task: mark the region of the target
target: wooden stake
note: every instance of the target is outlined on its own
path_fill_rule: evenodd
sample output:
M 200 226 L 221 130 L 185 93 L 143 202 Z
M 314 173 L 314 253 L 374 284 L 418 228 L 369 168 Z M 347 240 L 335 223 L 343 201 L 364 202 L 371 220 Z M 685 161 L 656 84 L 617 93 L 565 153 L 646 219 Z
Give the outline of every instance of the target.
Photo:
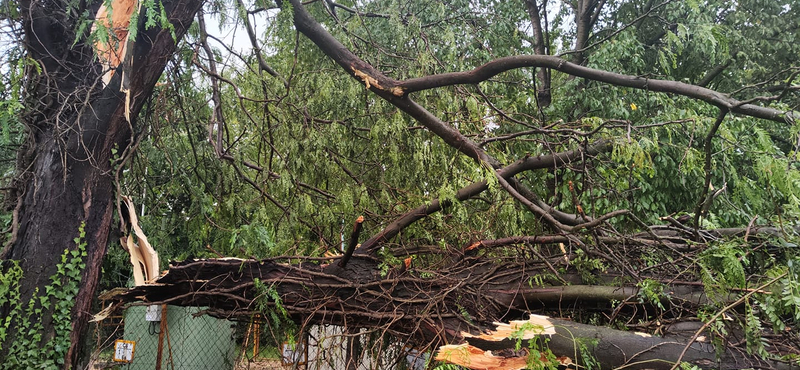
M 155 370 L 161 370 L 162 361 L 163 349 L 164 336 L 166 332 L 167 322 L 167 305 L 163 303 L 162 308 L 159 335 L 157 353 L 156 363 Z
M 259 353 L 260 335 L 260 322 L 254 320 L 253 325 L 253 342 L 254 346 L 253 351 L 253 356 L 254 360 L 256 358 L 258 353 Z

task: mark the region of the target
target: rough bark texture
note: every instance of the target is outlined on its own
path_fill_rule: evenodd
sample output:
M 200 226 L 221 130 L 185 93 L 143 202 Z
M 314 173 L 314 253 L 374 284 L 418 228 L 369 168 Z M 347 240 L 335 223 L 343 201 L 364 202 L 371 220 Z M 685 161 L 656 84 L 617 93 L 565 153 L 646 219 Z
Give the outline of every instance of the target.
M 333 324 L 352 329 L 361 327 L 377 329 L 415 348 L 434 349 L 443 344 L 467 342 L 484 350 L 507 350 L 515 348 L 511 339 L 497 342 L 463 337 L 462 332 L 477 334 L 493 328 L 492 321 L 518 319 L 523 313 L 549 309 L 555 311 L 592 307 L 610 307 L 614 300 L 638 305 L 639 289 L 635 287 L 577 286 L 532 287 L 527 282 L 546 268 L 543 261 L 454 256 L 437 271 L 394 266 L 385 276 L 380 274 L 379 260 L 356 254 L 343 270 L 335 259 L 329 264 L 317 264 L 325 258 L 307 258 L 304 262 L 286 263 L 291 257 L 269 259 L 260 261 L 233 259 L 187 261 L 174 264 L 168 273 L 154 285 L 137 287 L 116 298 L 121 302 L 142 300 L 148 304 L 166 304 L 209 307 L 208 313 L 223 318 L 247 320 L 254 314 L 279 304 L 289 313 L 290 318 L 306 327 L 316 324 Z M 547 344 L 555 355 L 573 358 L 582 351 L 596 359 L 603 369 L 622 367 L 635 369 L 669 369 L 679 357 L 695 327 L 687 330 L 680 325 L 665 328 L 661 337 L 582 324 L 565 320 L 551 319 L 556 331 Z M 696 342 L 689 347 L 682 360 L 703 368 L 735 369 L 752 368 L 778 369 L 791 368 L 789 364 L 761 360 L 733 347 L 724 347 L 720 353 L 708 342 Z M 662 304 L 697 308 L 708 301 L 702 287 L 676 284 L 669 287 L 671 294 Z M 255 279 L 281 296 L 281 304 L 268 300 L 264 291 L 256 288 Z M 580 284 L 579 276 L 565 276 L 569 283 Z
M 124 118 L 124 98 L 119 92 L 119 77 L 115 77 L 106 89 L 100 82 L 100 69 L 90 45 L 80 43 L 70 48 L 78 20 L 68 17 L 68 2 L 51 1 L 43 2 L 22 1 L 21 5 L 28 51 L 42 69 L 42 74 L 31 73 L 26 121 L 30 133 L 27 151 L 30 155 L 23 158 L 19 165 L 23 198 L 19 214 L 19 227 L 17 237 L 6 258 L 18 260 L 24 272 L 20 287 L 22 302 L 28 302 L 38 288 L 41 295 L 53 274 L 65 249 L 76 249 L 72 239 L 77 237 L 80 226 L 85 224 L 87 256 L 79 290 L 72 313 L 71 345 L 65 358 L 65 368 L 76 367 L 80 359 L 91 311 L 91 304 L 100 278 L 101 264 L 106 252 L 113 220 L 115 192 L 114 154 L 123 154 L 131 141 L 133 125 Z M 143 30 L 145 17 L 140 17 L 142 22 L 135 49 L 131 87 L 131 117 L 135 117 L 144 104 L 175 48 L 175 43 L 169 31 L 158 29 Z M 193 0 L 164 3 L 178 38 L 182 36 L 202 2 Z M 52 338 L 52 314 L 42 316 L 45 332 L 43 338 Z M 18 334 L 12 324 L 8 339 L 10 344 Z
M 596 359 L 602 369 L 623 367 L 627 369 L 652 369 L 667 370 L 671 368 L 686 345 L 685 338 L 667 337 L 657 337 L 642 333 L 628 332 L 582 324 L 564 320 L 550 319 L 556 333 L 550 336 L 547 346 L 558 356 L 570 357 L 573 361 L 580 360 L 579 356 L 588 355 Z M 711 343 L 695 342 L 688 349 L 681 361 L 703 368 L 728 369 L 762 368 L 793 369 L 792 365 L 778 362 L 759 360 L 727 347 L 719 355 Z M 514 348 L 515 342 L 508 339 L 496 341 L 469 338 L 470 344 L 484 350 L 508 350 Z
M 375 329 L 422 349 L 463 340 L 462 331 L 475 333 L 488 329 L 495 320 L 509 320 L 535 310 L 581 307 L 581 313 L 591 307 L 608 311 L 612 301 L 622 302 L 619 309 L 664 305 L 670 313 L 663 316 L 677 322 L 709 301 L 699 284 L 673 284 L 659 302 L 640 303 L 640 291 L 634 284 L 607 286 L 577 286 L 582 280 L 559 272 L 560 268 L 570 269 L 564 244 L 606 261 L 617 261 L 616 278 L 638 281 L 685 274 L 670 263 L 650 267 L 640 256 L 647 250 L 657 248 L 675 261 L 692 256 L 708 241 L 744 230 L 695 231 L 682 225 L 642 226 L 644 232 L 625 236 L 603 226 L 604 220 L 627 212 L 613 212 L 593 219 L 555 213 L 514 177 L 524 171 L 565 166 L 571 162 L 585 161 L 612 148 L 609 142 L 584 143 L 579 150 L 538 157 L 527 157 L 506 165 L 488 155 L 484 148 L 415 102 L 410 95 L 417 91 L 459 84 L 476 84 L 514 68 L 551 68 L 571 75 L 615 85 L 688 96 L 742 114 L 780 122 L 790 118 L 785 112 L 738 101 L 712 90 L 675 81 L 652 80 L 582 67 L 582 49 L 605 1 L 577 1 L 580 26 L 575 64 L 551 55 L 501 57 L 471 71 L 441 74 L 402 81 L 393 80 L 351 52 L 311 17 L 299 0 L 291 0 L 295 26 L 323 52 L 367 88 L 413 118 L 454 149 L 494 171 L 500 186 L 557 231 L 552 235 L 523 236 L 477 241 L 460 249 L 439 250 L 435 265 L 423 269 L 401 263 L 381 273 L 382 261 L 375 257 L 380 249 L 406 227 L 444 207 L 438 199 L 411 210 L 368 239 L 345 262 L 335 258 L 282 257 L 260 261 L 244 260 L 207 260 L 178 263 L 156 285 L 137 288 L 120 297 L 121 302 L 144 300 L 146 304 L 163 303 L 209 307 L 208 312 L 221 317 L 244 318 L 279 305 L 289 312 L 289 318 L 305 326 L 319 323 Z M 785 368 L 786 364 L 759 360 L 730 341 L 718 353 L 703 343 L 693 343 L 681 354 L 688 340 L 656 338 L 558 320 L 559 332 L 551 339 L 550 347 L 557 355 L 576 356 L 576 337 L 598 340 L 597 344 L 586 347 L 604 368 L 669 368 L 681 360 L 703 367 L 736 368 Z M 489 189 L 486 182 L 478 182 L 459 190 L 454 199 L 463 202 Z M 538 286 L 532 282 L 550 273 L 562 286 Z M 519 253 L 507 258 L 505 254 L 491 254 L 491 248 L 517 246 Z M 738 305 L 734 297 L 713 297 L 717 300 L 733 300 L 731 307 Z M 280 301 L 263 298 L 279 296 Z M 752 228 L 743 232 L 761 232 Z
M 541 9 L 537 2 L 537 0 L 525 0 L 525 5 L 532 25 L 534 48 L 537 55 L 549 55 L 549 37 L 544 36 L 549 34 L 548 26 L 546 22 L 547 10 L 547 1 L 542 2 Z M 550 105 L 551 101 L 551 70 L 544 68 L 537 70 L 537 82 L 539 85 L 537 91 L 537 100 L 541 109 Z M 541 15 L 545 15 L 545 23 L 543 24 Z

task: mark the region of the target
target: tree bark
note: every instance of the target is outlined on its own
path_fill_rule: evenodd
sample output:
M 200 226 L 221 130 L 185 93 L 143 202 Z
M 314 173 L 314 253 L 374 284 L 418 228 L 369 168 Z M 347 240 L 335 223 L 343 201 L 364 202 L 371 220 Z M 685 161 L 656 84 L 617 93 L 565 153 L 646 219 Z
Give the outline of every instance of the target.
M 592 29 L 599 18 L 599 15 L 605 3 L 605 0 L 578 0 L 576 5 L 573 10 L 575 15 L 576 33 L 576 42 L 572 62 L 578 65 L 584 64 L 586 60 L 585 48 L 588 46 L 588 42 Z
M 125 98 L 119 91 L 120 77 L 115 77 L 105 89 L 99 81 L 101 72 L 90 45 L 80 42 L 70 48 L 79 19 L 70 17 L 69 2 L 37 2 L 26 0 L 20 3 L 29 55 L 43 69 L 40 75 L 32 74 L 27 100 L 30 108 L 26 118 L 30 138 L 28 144 L 33 157 L 19 163 L 19 177 L 24 178 L 18 232 L 6 258 L 19 261 L 24 274 L 20 282 L 21 303 L 25 305 L 34 297 L 43 295 L 65 249 L 75 250 L 73 238 L 77 237 L 81 225 L 85 225 L 86 266 L 82 273 L 79 292 L 74 299 L 70 345 L 65 354 L 64 368 L 77 368 L 83 353 L 91 306 L 99 281 L 102 262 L 106 252 L 113 221 L 115 190 L 115 155 L 125 155 L 134 133 L 134 126 L 125 119 Z M 134 62 L 131 79 L 130 117 L 136 117 L 177 46 L 169 31 L 156 28 L 145 31 L 143 15 L 133 53 Z M 182 37 L 202 2 L 195 0 L 178 0 L 163 4 L 178 38 Z M 42 338 L 46 340 L 55 336 L 51 312 L 41 316 L 44 330 Z M 12 323 L 6 343 L 12 343 L 20 334 Z M 85 9 L 93 15 L 98 4 L 92 9 Z
M 680 355 L 686 345 L 685 339 L 672 337 L 657 337 L 641 333 L 623 331 L 583 324 L 565 320 L 547 319 L 553 326 L 556 333 L 548 336 L 547 347 L 557 356 L 570 358 L 573 364 L 587 366 L 585 359 L 592 358 L 601 369 L 611 369 L 615 368 L 665 370 L 671 369 L 679 360 L 701 368 L 710 368 L 724 370 L 755 368 L 756 369 L 794 369 L 792 364 L 775 361 L 765 361 L 728 348 L 718 353 L 714 345 L 705 341 L 698 341 L 689 346 L 684 356 L 680 359 Z M 470 338 L 468 343 L 482 350 L 512 350 L 516 343 L 511 339 L 496 340 L 487 340 L 476 338 Z
M 401 344 L 408 344 L 415 348 L 435 349 L 442 345 L 466 341 L 484 350 L 513 349 L 515 344 L 512 340 L 490 341 L 464 337 L 463 332 L 478 334 L 494 328 L 492 321 L 516 319 L 522 313 L 545 309 L 561 310 L 570 307 L 611 307 L 612 300 L 638 304 L 639 287 L 577 286 L 530 287 L 527 281 L 542 271 L 543 265 L 537 261 L 506 261 L 500 266 L 495 259 L 476 257 L 454 258 L 448 267 L 438 271 L 392 268 L 385 277 L 380 274 L 379 260 L 355 254 L 346 270 L 328 269 L 337 263 L 318 265 L 319 258 L 305 258 L 304 262 L 291 264 L 283 263 L 297 257 L 274 258 L 260 261 L 232 259 L 187 261 L 176 263 L 156 284 L 137 287 L 117 297 L 120 302 L 144 301 L 148 304 L 166 304 L 209 307 L 207 312 L 222 318 L 246 318 L 255 313 L 254 300 L 264 295 L 254 288 L 253 280 L 257 278 L 281 296 L 281 304 L 291 318 L 306 325 L 329 324 L 344 326 L 352 334 L 363 328 L 377 329 L 390 334 Z M 687 342 L 684 332 L 665 330 L 665 338 L 556 319 L 549 319 L 556 329 L 547 346 L 557 356 L 566 356 L 581 362 L 580 351 L 595 359 L 603 369 L 623 367 L 635 369 L 669 369 L 679 357 Z M 696 342 L 690 346 L 682 360 L 702 368 L 739 369 L 747 368 L 788 369 L 792 365 L 774 361 L 765 361 L 732 347 L 722 347 L 720 353 L 708 342 Z M 676 304 L 684 308 L 695 307 L 708 303 L 702 286 L 669 286 L 670 298 L 664 297 L 663 305 Z M 348 354 L 348 359 L 358 358 L 359 352 Z M 276 302 L 265 302 L 269 306 L 276 306 Z M 347 351 L 358 345 L 350 344 Z
M 536 0 L 525 0 L 525 6 L 532 24 L 534 46 L 534 50 L 537 55 L 549 55 L 549 38 L 544 37 L 549 31 L 545 22 L 544 26 L 540 14 L 541 13 L 546 17 L 546 11 L 547 0 L 542 3 L 541 12 Z M 544 68 L 540 68 L 537 72 L 537 77 L 539 85 L 537 91 L 537 99 L 540 110 L 550 105 L 552 100 L 551 91 L 551 73 L 550 69 Z

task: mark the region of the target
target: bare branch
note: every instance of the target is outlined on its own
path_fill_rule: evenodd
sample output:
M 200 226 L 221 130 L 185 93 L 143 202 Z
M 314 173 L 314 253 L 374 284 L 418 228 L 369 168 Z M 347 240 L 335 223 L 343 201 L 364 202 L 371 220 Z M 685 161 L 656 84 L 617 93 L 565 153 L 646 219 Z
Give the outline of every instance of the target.
M 638 23 L 645 18 L 649 16 L 651 12 L 665 5 L 674 1 L 675 0 L 667 0 L 655 6 L 650 8 L 644 13 L 629 23 L 615 30 L 609 35 L 582 48 L 577 50 L 566 51 L 558 55 L 560 58 L 570 54 L 582 53 L 607 41 L 625 30 Z M 598 18 L 602 7 L 602 3 L 597 9 L 591 20 L 592 24 L 596 24 Z
M 794 114 L 776 109 L 749 104 L 745 104 L 722 93 L 706 88 L 677 81 L 672 81 L 653 79 L 615 73 L 581 66 L 553 56 L 528 55 L 499 58 L 489 62 L 470 71 L 447 73 L 406 80 L 397 84 L 404 92 L 408 93 L 446 86 L 465 84 L 477 84 L 506 71 L 520 68 L 541 67 L 554 69 L 571 75 L 618 86 L 629 87 L 648 91 L 672 93 L 703 101 L 721 108 L 729 108 L 731 112 L 782 123 L 795 119 Z
M 289 82 L 278 73 L 270 66 L 266 62 L 262 54 L 262 52 L 257 40 L 255 32 L 249 18 L 249 12 L 246 11 L 246 8 L 242 0 L 237 0 L 237 4 L 243 12 L 242 17 L 248 36 L 253 47 L 253 51 L 257 59 L 260 68 L 272 76 L 281 80 L 288 89 Z

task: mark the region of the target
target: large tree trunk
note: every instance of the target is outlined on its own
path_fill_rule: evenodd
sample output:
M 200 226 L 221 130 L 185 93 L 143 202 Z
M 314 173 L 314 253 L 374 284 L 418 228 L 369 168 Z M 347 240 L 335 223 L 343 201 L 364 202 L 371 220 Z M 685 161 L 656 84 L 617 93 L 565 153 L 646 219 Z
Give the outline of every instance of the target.
M 85 225 L 86 257 L 78 294 L 71 312 L 72 328 L 69 347 L 65 354 L 64 368 L 75 367 L 81 356 L 93 299 L 99 282 L 102 261 L 107 249 L 114 214 L 115 196 L 116 157 L 124 155 L 133 137 L 133 125 L 125 119 L 125 98 L 119 91 L 120 77 L 115 77 L 105 89 L 100 82 L 100 69 L 90 45 L 79 43 L 71 47 L 79 19 L 70 16 L 68 2 L 52 1 L 42 2 L 22 1 L 21 6 L 29 55 L 42 69 L 41 74 L 31 73 L 28 91 L 26 124 L 29 129 L 28 156 L 21 158 L 19 166 L 21 205 L 19 212 L 19 228 L 14 242 L 6 252 L 4 258 L 18 260 L 24 274 L 20 282 L 21 301 L 24 306 L 34 297 L 43 295 L 60 261 L 65 249 L 74 250 L 81 225 Z M 130 116 L 134 118 L 144 104 L 175 48 L 175 41 L 169 31 L 160 29 L 144 30 L 145 17 L 140 17 L 139 36 L 135 45 L 131 83 Z M 184 34 L 202 2 L 195 0 L 178 0 L 163 4 L 179 38 Z M 42 337 L 45 341 L 54 337 L 53 314 L 45 312 L 41 317 L 44 330 Z M 18 327 L 12 324 L 3 351 L 8 352 L 10 344 L 25 334 L 17 332 Z M 89 12 L 93 15 L 98 3 Z M 7 306 L 2 315 L 9 314 Z
M 156 284 L 138 287 L 118 297 L 120 302 L 145 301 L 137 304 L 169 304 L 210 307 L 206 312 L 225 318 L 244 318 L 267 311 L 282 312 L 300 325 L 327 324 L 341 325 L 348 329 L 372 328 L 423 350 L 465 338 L 463 331 L 475 333 L 488 329 L 494 320 L 507 320 L 535 310 L 554 308 L 560 310 L 566 305 L 605 305 L 607 311 L 612 301 L 630 303 L 639 296 L 639 289 L 632 284 L 622 287 L 581 287 L 559 272 L 569 254 L 562 249 L 563 257 L 549 259 L 530 246 L 539 244 L 557 248 L 560 242 L 581 247 L 584 253 L 612 260 L 616 253 L 639 256 L 652 247 L 687 257 L 682 253 L 698 247 L 699 240 L 688 241 L 671 234 L 701 235 L 711 241 L 716 233 L 702 230 L 695 232 L 680 224 L 667 227 L 648 227 L 641 233 L 623 237 L 600 226 L 606 219 L 626 213 L 620 210 L 595 218 L 558 215 L 514 178 L 520 172 L 544 168 L 558 168 L 569 161 L 587 160 L 590 155 L 609 150 L 609 143 L 600 141 L 576 151 L 538 157 L 527 156 L 505 167 L 471 139 L 418 104 L 410 96 L 413 92 L 459 84 L 477 84 L 507 70 L 529 67 L 545 67 L 592 80 L 653 91 L 669 92 L 698 99 L 742 114 L 783 122 L 784 113 L 768 108 L 737 102 L 716 92 L 678 82 L 638 78 L 595 70 L 548 55 L 502 57 L 470 71 L 447 73 L 399 81 L 391 79 L 347 49 L 310 15 L 299 0 L 290 1 L 296 29 L 317 45 L 320 50 L 377 95 L 399 108 L 455 149 L 494 170 L 499 185 L 555 230 L 554 235 L 535 235 L 478 241 L 464 247 L 438 251 L 442 260 L 427 269 L 402 264 L 383 271 L 377 252 L 409 225 L 443 209 L 443 202 L 437 199 L 411 210 L 370 237 L 356 250 L 357 233 L 343 257 L 319 258 L 298 256 L 280 257 L 261 261 L 228 259 L 178 262 Z M 721 364 L 716 363 L 718 354 L 703 343 L 638 335 L 560 320 L 550 348 L 557 354 L 576 357 L 575 337 L 598 339 L 586 349 L 606 368 L 669 368 L 681 360 L 702 367 L 729 368 L 789 368 L 785 363 L 762 360 L 732 344 L 720 349 Z M 670 286 L 661 304 L 675 309 L 667 319 L 678 321 L 708 299 L 699 285 L 686 284 L 681 288 Z M 604 1 L 581 1 L 582 45 L 586 45 L 590 24 L 596 20 Z M 652 270 L 644 276 L 642 258 L 631 258 L 617 274 L 621 279 L 662 278 Z M 489 189 L 487 180 L 466 186 L 457 192 L 454 199 L 465 201 Z M 530 249 L 530 257 L 482 251 L 512 245 Z M 541 273 L 550 274 L 563 286 L 534 286 Z M 400 252 L 393 257 L 406 257 Z
M 556 312 L 574 307 L 611 307 L 613 302 L 637 301 L 639 287 L 577 286 L 530 287 L 528 281 L 547 269 L 541 261 L 507 260 L 501 265 L 493 258 L 457 256 L 438 271 L 410 269 L 395 265 L 385 276 L 380 273 L 379 260 L 355 254 L 344 269 L 334 268 L 340 262 L 335 259 L 329 264 L 317 265 L 322 258 L 305 257 L 301 263 L 280 263 L 299 259 L 290 257 L 261 260 L 218 259 L 179 262 L 171 266 L 169 273 L 158 280 L 158 284 L 139 286 L 117 297 L 120 302 L 143 300 L 149 304 L 169 304 L 185 306 L 208 306 L 207 313 L 223 318 L 246 320 L 259 312 L 255 307 L 282 307 L 291 319 L 307 327 L 317 324 L 343 325 L 351 335 L 362 328 L 376 329 L 389 334 L 401 344 L 424 350 L 434 350 L 443 344 L 463 342 L 463 331 L 475 334 L 494 328 L 493 321 L 515 319 L 528 312 L 550 308 Z M 668 369 L 679 359 L 702 368 L 737 369 L 749 368 L 788 369 L 791 365 L 775 361 L 766 361 L 732 347 L 717 348 L 709 343 L 694 342 L 681 357 L 688 338 L 702 324 L 696 322 L 688 329 L 667 327 L 660 337 L 555 319 L 548 319 L 556 328 L 547 345 L 556 356 L 566 356 L 585 365 L 579 354 L 594 358 L 603 369 L 622 367 L 634 369 Z M 694 307 L 708 303 L 702 286 L 669 286 L 672 295 L 663 303 Z M 475 338 L 467 338 L 470 344 L 486 350 L 503 350 L 515 348 L 512 340 L 487 341 Z M 281 302 L 271 301 L 258 284 L 281 296 Z M 351 337 L 346 351 L 352 351 L 359 337 Z M 565 277 L 570 283 L 579 284 L 579 276 Z M 349 361 L 360 356 L 357 351 L 346 355 Z

